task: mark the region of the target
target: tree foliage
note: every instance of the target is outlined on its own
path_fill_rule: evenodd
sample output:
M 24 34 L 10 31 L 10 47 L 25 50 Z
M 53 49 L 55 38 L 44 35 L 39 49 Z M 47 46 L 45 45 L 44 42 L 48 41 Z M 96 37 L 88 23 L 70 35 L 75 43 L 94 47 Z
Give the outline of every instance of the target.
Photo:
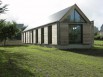
M 17 27 L 16 26 L 16 22 L 11 22 L 3 21 L 0 25 L 0 41 L 5 43 L 4 44 L 5 46 L 6 43 L 7 38 L 8 39 L 12 39 L 19 31 Z
M 99 31 L 98 28 L 99 27 L 94 26 L 94 35 L 97 35 Z
M 18 28 L 19 30 L 18 34 L 16 34 L 16 37 L 15 35 L 14 39 L 19 40 L 21 40 L 21 35 L 22 31 L 28 26 L 24 26 L 24 25 L 20 28 Z M 17 26 L 18 27 L 18 23 Z
M 0 14 L 5 13 L 6 10 L 7 12 L 7 6 L 9 5 L 6 4 L 2 6 L 2 1 L 0 0 Z

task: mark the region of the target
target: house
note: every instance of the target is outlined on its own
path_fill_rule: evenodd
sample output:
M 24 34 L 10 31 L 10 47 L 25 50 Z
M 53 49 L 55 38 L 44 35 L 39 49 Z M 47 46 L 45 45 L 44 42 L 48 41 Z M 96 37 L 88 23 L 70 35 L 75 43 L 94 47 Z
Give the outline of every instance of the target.
M 31 29 L 28 29 L 28 28 L 22 32 L 22 42 L 26 44 L 32 44 L 47 45 L 54 46 L 61 49 L 76 48 L 91 48 L 93 46 L 94 38 L 94 22 L 89 20 L 76 4 L 72 5 L 74 6 L 69 7 L 58 12 L 52 15 L 46 19 L 43 20 L 45 21 L 41 21 L 39 22 L 41 23 L 36 25 L 39 26 Z
M 102 39 L 103 37 L 103 23 L 102 25 L 99 33 L 101 37 Z

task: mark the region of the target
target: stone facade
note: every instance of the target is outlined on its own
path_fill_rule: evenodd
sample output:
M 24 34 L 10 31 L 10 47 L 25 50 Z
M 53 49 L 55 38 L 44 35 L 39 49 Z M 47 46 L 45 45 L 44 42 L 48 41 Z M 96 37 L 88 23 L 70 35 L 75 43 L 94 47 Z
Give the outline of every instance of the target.
M 51 45 L 55 46 L 59 48 L 65 48 L 63 49 L 70 48 L 91 48 L 93 46 L 94 40 L 94 22 L 91 22 L 84 14 L 77 6 L 78 5 L 75 5 L 73 6 L 67 10 L 66 8 L 67 11 L 63 10 L 61 10 L 66 12 L 65 13 L 61 18 L 62 19 L 59 19 L 59 21 L 52 22 L 39 27 L 35 28 L 22 32 L 22 42 L 26 44 L 32 44 L 47 45 Z M 73 17 L 73 16 L 75 14 L 75 16 L 76 14 L 78 18 Z M 57 14 L 56 12 L 56 15 L 54 15 L 55 16 L 61 16 Z M 58 13 L 59 14 L 63 15 L 61 13 Z M 74 20 L 72 19 L 75 18 Z M 71 38 L 74 37 L 73 39 Z M 65 12 L 61 12 L 63 13 Z M 55 17 L 53 17 L 55 18 L 57 17 Z M 71 20 L 70 18 L 71 16 Z M 73 14 L 72 13 L 73 13 L 75 13 Z M 61 17 L 58 17 L 59 18 Z
M 57 45 L 57 24 L 53 24 L 52 27 L 52 43 L 53 45 Z

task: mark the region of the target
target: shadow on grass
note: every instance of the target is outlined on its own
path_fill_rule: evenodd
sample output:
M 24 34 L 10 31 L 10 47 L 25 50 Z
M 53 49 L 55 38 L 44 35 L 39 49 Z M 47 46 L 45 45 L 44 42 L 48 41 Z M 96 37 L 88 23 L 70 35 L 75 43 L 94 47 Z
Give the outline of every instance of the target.
M 103 48 L 95 47 L 94 47 L 90 49 L 68 49 L 64 50 L 67 51 L 77 53 L 87 55 L 99 57 L 103 57 Z
M 34 73 L 32 73 L 26 69 L 23 68 L 19 66 L 18 65 L 16 60 L 11 57 L 14 56 L 14 58 L 19 58 L 19 60 L 22 59 L 26 59 L 22 56 L 24 55 L 19 54 L 15 54 L 11 53 L 13 54 L 7 52 L 3 50 L 0 50 L 0 77 L 35 77 Z

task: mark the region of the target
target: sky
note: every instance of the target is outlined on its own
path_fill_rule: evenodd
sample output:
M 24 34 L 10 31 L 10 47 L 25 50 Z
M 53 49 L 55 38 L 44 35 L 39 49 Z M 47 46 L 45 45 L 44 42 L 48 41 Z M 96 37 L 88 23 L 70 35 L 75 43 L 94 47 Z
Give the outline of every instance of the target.
M 17 22 L 18 23 L 22 23 L 29 26 L 30 27 L 35 27 L 34 23 L 38 21 L 40 20 L 38 19 L 44 18 L 52 14 L 68 7 L 72 5 L 77 4 L 79 7 L 88 18 L 92 21 L 94 21 L 94 25 L 98 27 L 100 30 L 100 28 L 103 23 L 103 0 L 2 0 L 3 5 L 6 4 L 8 4 L 8 7 L 7 7 L 9 11 L 8 11 L 4 14 L 2 14 L 0 18 L 3 18 L 7 20 L 7 21 L 11 21 L 13 20 Z

